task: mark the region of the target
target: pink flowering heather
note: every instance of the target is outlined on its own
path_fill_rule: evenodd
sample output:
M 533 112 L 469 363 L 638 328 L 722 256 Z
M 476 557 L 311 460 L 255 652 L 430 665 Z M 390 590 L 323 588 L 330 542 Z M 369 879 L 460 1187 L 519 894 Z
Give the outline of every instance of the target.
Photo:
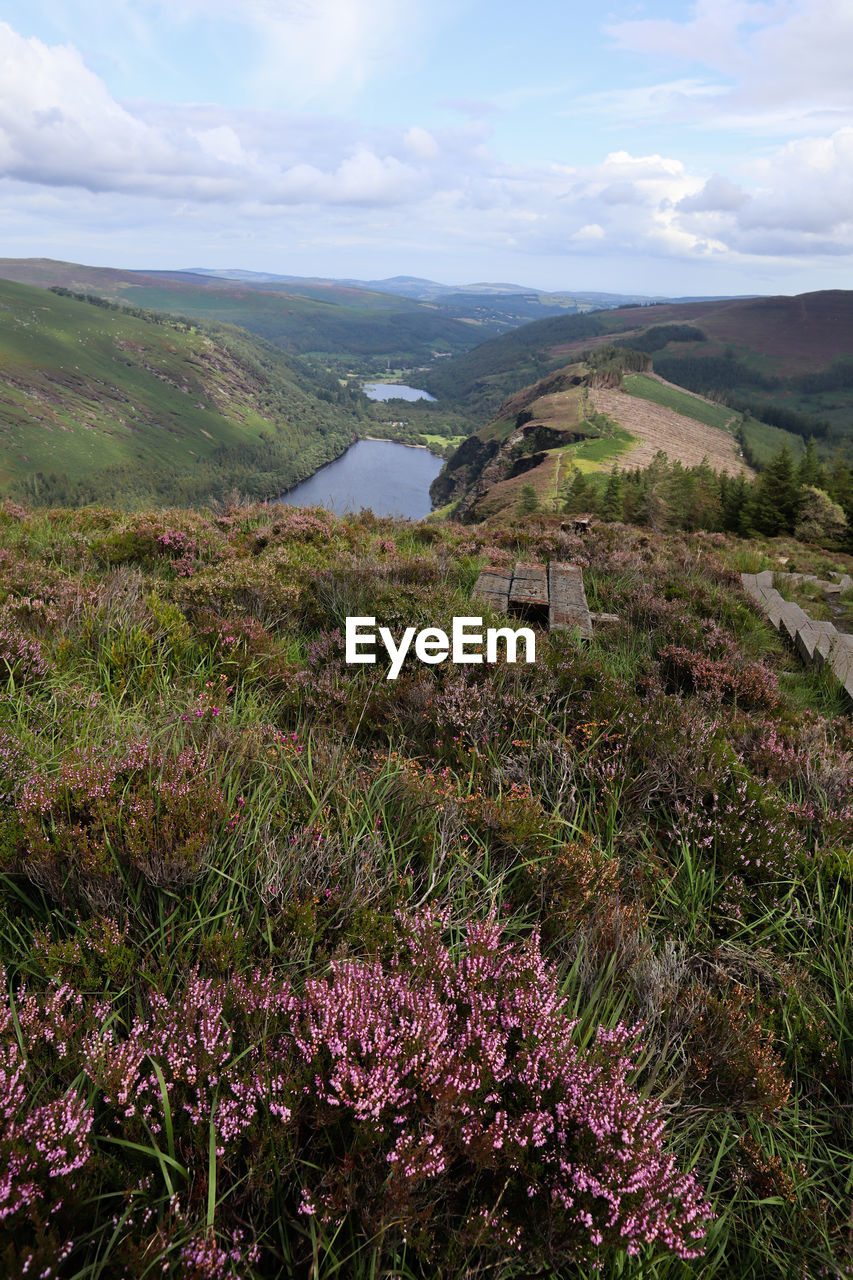
M 297 1039 L 299 1052 L 315 1073 L 309 1103 L 327 1123 L 349 1116 L 364 1133 L 357 1163 L 330 1170 L 303 1200 L 303 1211 L 333 1221 L 355 1202 L 372 1221 L 414 1225 L 437 1197 L 467 1200 L 471 1242 L 541 1250 L 546 1239 L 582 1258 L 593 1258 L 601 1244 L 637 1253 L 643 1245 L 658 1244 L 685 1258 L 694 1257 L 710 1210 L 692 1176 L 680 1174 L 663 1146 L 664 1125 L 656 1103 L 642 1099 L 627 1080 L 633 1066 L 630 1048 L 640 1028 L 600 1029 L 591 1049 L 583 1051 L 575 1043 L 553 972 L 543 963 L 535 937 L 523 948 L 504 942 L 495 921 L 471 925 L 458 962 L 440 940 L 437 920 L 427 913 L 407 926 L 408 954 L 397 955 L 386 972 L 377 961 L 336 963 L 329 978 L 308 982 Z M 380 1183 L 370 1168 L 372 1152 L 381 1152 L 387 1169 Z
M 40 640 L 23 632 L 13 622 L 4 622 L 0 627 L 0 685 L 5 686 L 10 680 L 16 685 L 26 680 L 47 674 L 49 666 Z
M 215 981 L 193 974 L 173 1000 L 157 992 L 124 1030 L 108 1004 L 58 984 L 39 997 L 19 993 L 20 1031 L 31 1052 L 50 1052 L 69 1074 L 83 1068 L 98 1094 L 96 1138 L 173 1150 L 198 1204 L 216 1160 L 217 1230 L 195 1231 L 193 1219 L 181 1217 L 184 1274 L 218 1278 L 238 1264 L 242 1246 L 233 1234 L 225 1245 L 232 1206 L 246 1225 L 257 1203 L 254 1169 L 276 1170 L 295 1210 L 333 1227 L 352 1215 L 367 1235 L 407 1241 L 430 1257 L 449 1243 L 502 1256 L 523 1251 L 539 1266 L 574 1258 L 596 1264 L 604 1249 L 664 1248 L 682 1258 L 696 1257 L 710 1209 L 692 1175 L 680 1173 L 664 1145 L 664 1124 L 657 1103 L 642 1098 L 630 1082 L 637 1027 L 600 1028 L 591 1046 L 580 1048 L 552 969 L 543 960 L 535 936 L 522 946 L 505 940 L 494 919 L 470 925 L 462 945 L 452 950 L 441 938 L 447 920 L 428 911 L 398 921 L 401 943 L 389 960 L 341 960 L 323 977 L 308 980 L 302 994 L 270 971 Z M 0 1089 L 6 1174 L 0 1184 L 0 1218 L 20 1212 L 44 1194 L 45 1180 L 69 1175 L 89 1161 L 93 1113 L 74 1093 L 27 1108 L 24 1062 L 7 1005 L 0 1020 Z
M 116 856 L 120 856 L 156 882 L 193 877 L 201 863 L 217 826 L 228 815 L 223 794 L 210 774 L 208 758 L 190 747 L 173 757 L 165 756 L 144 739 L 129 743 L 120 756 L 97 748 L 69 752 L 54 776 L 35 771 L 21 781 L 16 795 L 17 823 L 13 830 L 15 866 L 27 872 L 34 867 L 68 866 L 76 871 L 110 873 Z
M 283 1122 L 290 1118 L 290 1109 L 279 1101 L 287 1083 L 258 1067 L 258 1051 L 246 1055 L 236 1045 L 224 1013 L 226 997 L 251 1008 L 260 992 L 235 979 L 233 985 L 195 977 L 190 980 L 181 998 L 171 1004 L 157 992 L 150 997 L 150 1015 L 135 1019 L 126 1038 L 117 1039 L 112 1028 L 88 1039 L 83 1052 L 84 1066 L 126 1127 L 134 1129 L 140 1122 L 155 1135 L 163 1131 L 165 1120 L 160 1071 L 167 1092 L 172 1122 L 186 1118 L 194 1129 L 214 1123 L 217 1138 L 216 1153 L 221 1158 L 251 1127 L 262 1107 Z M 274 1002 L 281 1012 L 297 1005 L 295 999 L 285 990 Z
M 8 993 L 5 970 L 0 967 L 0 1166 L 0 1221 L 11 1218 L 41 1201 L 51 1199 L 46 1186 L 53 1180 L 66 1178 L 87 1163 L 90 1157 L 89 1137 L 94 1115 L 87 1104 L 73 1092 L 32 1105 L 34 1093 L 28 1071 L 28 1061 L 17 1038 Z M 52 1033 L 51 1013 L 30 1008 L 18 1022 L 26 1044 L 29 1035 L 37 1039 L 38 1031 Z M 62 994 L 55 1002 L 55 1012 L 59 1012 L 63 999 Z

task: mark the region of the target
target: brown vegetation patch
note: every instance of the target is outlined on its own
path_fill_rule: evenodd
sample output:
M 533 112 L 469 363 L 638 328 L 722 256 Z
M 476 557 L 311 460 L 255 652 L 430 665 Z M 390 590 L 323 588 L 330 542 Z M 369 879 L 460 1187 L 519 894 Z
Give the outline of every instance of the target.
M 690 466 L 699 465 L 705 457 L 713 469 L 730 474 L 753 474 L 740 457 L 737 442 L 727 432 L 701 423 L 662 406 L 632 396 L 621 390 L 609 388 L 594 388 L 591 392 L 591 400 L 596 410 L 606 414 L 639 439 L 640 443 L 624 456 L 626 465 L 642 468 L 651 463 L 658 451 L 663 450 L 671 460 Z

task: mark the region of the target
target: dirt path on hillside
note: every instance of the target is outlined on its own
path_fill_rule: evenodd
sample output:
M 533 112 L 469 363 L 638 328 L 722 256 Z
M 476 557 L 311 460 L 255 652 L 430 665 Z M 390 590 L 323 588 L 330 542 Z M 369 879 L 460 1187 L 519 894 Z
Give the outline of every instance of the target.
M 606 414 L 639 439 L 640 443 L 619 458 L 620 467 L 642 468 L 648 465 L 659 450 L 663 450 L 671 461 L 679 461 L 686 466 L 699 465 L 705 456 L 714 470 L 734 475 L 743 472 L 747 475 L 754 474 L 739 455 L 739 447 L 735 439 L 726 431 L 703 424 L 667 408 L 611 388 L 595 388 L 590 393 L 595 410 Z

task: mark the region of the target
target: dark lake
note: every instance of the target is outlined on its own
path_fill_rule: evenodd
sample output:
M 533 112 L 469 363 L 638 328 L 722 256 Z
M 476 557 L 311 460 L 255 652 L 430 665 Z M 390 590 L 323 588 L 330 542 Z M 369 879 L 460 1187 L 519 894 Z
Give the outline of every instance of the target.
M 378 401 L 387 401 L 391 399 L 401 399 L 409 401 L 415 401 L 419 399 L 434 401 L 434 397 L 427 392 L 404 384 L 394 384 L 378 382 L 364 384 L 363 389 L 366 396 L 370 399 Z
M 361 440 L 355 443 L 338 459 L 328 464 L 281 498 L 282 502 L 289 505 L 322 506 L 337 513 L 369 508 L 377 515 L 423 519 L 432 509 L 428 488 L 444 463 L 427 450 L 386 441 Z

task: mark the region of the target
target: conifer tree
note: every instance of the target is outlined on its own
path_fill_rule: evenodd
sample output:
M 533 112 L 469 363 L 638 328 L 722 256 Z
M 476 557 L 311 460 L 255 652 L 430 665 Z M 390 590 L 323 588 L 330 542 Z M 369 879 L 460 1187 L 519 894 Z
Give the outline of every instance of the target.
M 813 438 L 810 438 L 805 451 L 797 466 L 797 480 L 801 486 L 812 486 L 822 489 L 826 488 L 826 479 L 825 470 L 818 457 Z
M 580 469 L 576 467 L 572 481 L 565 491 L 563 510 L 566 514 L 574 514 L 594 511 L 597 506 L 597 494 L 594 486 Z
M 539 500 L 533 485 L 527 484 L 522 487 L 520 491 L 519 511 L 522 515 L 527 514 L 531 514 L 539 509 Z
M 744 474 L 741 473 L 734 477 L 722 475 L 720 495 L 722 526 L 725 531 L 741 534 L 747 533 L 751 522 L 751 514 L 750 491 Z
M 761 474 L 754 487 L 751 519 L 753 527 L 759 532 L 769 536 L 792 532 L 801 500 L 801 487 L 798 482 L 788 445 L 783 445 Z
M 623 492 L 622 477 L 615 465 L 610 473 L 604 493 L 600 513 L 603 519 L 607 521 L 623 520 Z

